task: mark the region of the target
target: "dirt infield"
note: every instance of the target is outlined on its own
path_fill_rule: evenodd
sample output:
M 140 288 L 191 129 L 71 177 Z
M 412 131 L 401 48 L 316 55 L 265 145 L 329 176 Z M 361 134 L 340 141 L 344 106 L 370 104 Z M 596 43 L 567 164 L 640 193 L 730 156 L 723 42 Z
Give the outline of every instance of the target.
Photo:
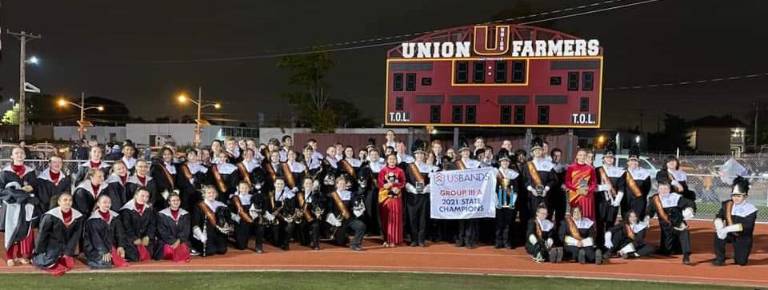
M 316 251 L 294 244 L 289 252 L 269 246 L 265 247 L 266 253 L 258 255 L 250 251 L 230 250 L 227 255 L 202 258 L 195 256 L 189 264 L 176 264 L 164 261 L 133 264 L 129 267 L 112 271 L 258 271 L 273 270 L 366 271 L 451 273 L 590 278 L 644 280 L 648 281 L 679 282 L 768 287 L 768 224 L 757 225 L 755 232 L 755 241 L 749 265 L 745 267 L 730 265 L 716 268 L 709 263 L 714 257 L 712 250 L 713 234 L 711 222 L 695 221 L 690 223 L 693 245 L 692 266 L 682 265 L 680 256 L 660 257 L 628 261 L 614 258 L 607 265 L 581 265 L 572 263 L 554 264 L 538 264 L 532 261 L 521 246 L 515 249 L 495 249 L 491 246 L 484 246 L 471 250 L 444 243 L 432 244 L 425 248 L 400 247 L 396 248 L 382 248 L 374 238 L 365 241 L 365 251 L 357 252 L 327 244 L 322 244 L 322 250 Z M 0 272 L 7 273 L 40 272 L 31 266 L 6 267 L 3 262 Z M 658 240 L 658 226 L 654 225 L 647 241 L 655 244 Z M 91 271 L 85 265 L 78 263 L 74 271 L 79 272 Z

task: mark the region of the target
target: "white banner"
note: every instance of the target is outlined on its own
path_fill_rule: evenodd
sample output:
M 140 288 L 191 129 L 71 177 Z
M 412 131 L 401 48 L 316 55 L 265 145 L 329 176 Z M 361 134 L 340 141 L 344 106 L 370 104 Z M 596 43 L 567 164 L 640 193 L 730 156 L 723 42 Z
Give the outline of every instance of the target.
M 458 219 L 481 218 L 495 218 L 496 192 L 496 175 L 497 169 L 491 167 L 486 168 L 446 171 L 430 173 L 430 217 L 436 219 Z

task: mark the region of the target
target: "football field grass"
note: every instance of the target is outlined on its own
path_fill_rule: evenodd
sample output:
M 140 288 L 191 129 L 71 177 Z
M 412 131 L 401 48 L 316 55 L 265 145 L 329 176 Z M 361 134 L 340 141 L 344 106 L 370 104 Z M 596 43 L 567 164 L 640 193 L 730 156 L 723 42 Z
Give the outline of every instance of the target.
M 102 290 L 115 289 L 147 290 L 152 289 L 182 289 L 186 290 L 205 289 L 282 289 L 289 290 L 312 289 L 354 290 L 393 289 L 415 289 L 419 290 L 436 289 L 444 290 L 453 289 L 578 289 L 644 289 L 739 289 L 741 288 L 706 285 L 693 285 L 646 282 L 527 277 L 488 276 L 482 275 L 428 274 L 394 273 L 327 272 L 182 272 L 148 273 L 144 272 L 122 273 L 99 272 L 95 273 L 71 273 L 58 278 L 45 274 L 0 274 L 0 289 L 98 289 Z

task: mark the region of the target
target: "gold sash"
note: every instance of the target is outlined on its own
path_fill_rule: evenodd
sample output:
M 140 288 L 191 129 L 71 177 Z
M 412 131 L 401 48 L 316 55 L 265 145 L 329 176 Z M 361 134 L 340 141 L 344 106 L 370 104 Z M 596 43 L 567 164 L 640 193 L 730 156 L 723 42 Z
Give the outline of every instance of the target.
M 341 214 L 344 219 L 349 219 L 350 215 L 349 211 L 348 210 L 341 199 L 338 193 L 339 192 L 334 191 L 331 195 L 332 198 L 336 207 L 340 210 Z
M 253 220 L 249 213 L 244 209 L 241 201 L 239 197 L 240 196 L 234 195 L 231 200 L 233 203 L 235 207 L 240 218 L 248 223 L 253 223 Z
M 240 163 L 238 163 L 237 166 L 239 171 L 243 177 L 243 181 L 244 181 L 250 186 L 252 186 L 253 185 L 251 179 L 250 180 L 250 175 L 245 166 L 242 162 Z
M 219 171 L 218 170 L 218 165 L 215 165 L 211 167 L 211 168 L 213 176 L 216 182 L 216 184 L 221 194 L 227 192 L 227 187 L 223 180 L 221 175 Z
M 660 219 L 669 224 L 671 224 L 671 223 L 667 214 L 664 210 L 662 203 L 658 194 L 657 194 L 653 196 L 653 203 L 656 208 L 657 212 L 658 215 Z
M 573 218 L 569 217 L 565 219 L 567 220 L 566 221 L 570 232 L 572 237 L 577 240 L 582 240 L 582 236 L 580 234 L 579 230 L 574 221 Z

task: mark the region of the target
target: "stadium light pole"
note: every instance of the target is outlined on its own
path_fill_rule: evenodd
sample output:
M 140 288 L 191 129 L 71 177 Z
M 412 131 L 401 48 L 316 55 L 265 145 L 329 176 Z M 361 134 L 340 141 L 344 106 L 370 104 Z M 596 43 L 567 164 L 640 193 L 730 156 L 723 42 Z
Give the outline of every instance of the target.
M 188 97 L 184 94 L 180 94 L 177 98 L 180 104 L 185 104 L 186 102 L 190 102 L 196 105 L 197 107 L 196 123 L 193 142 L 195 147 L 199 147 L 201 142 L 202 115 L 202 109 L 208 107 L 212 107 L 216 109 L 221 109 L 221 104 L 217 102 L 204 103 L 202 97 L 202 87 L 198 86 L 198 92 L 197 101 Z
M 74 106 L 80 109 L 79 130 L 78 128 L 80 140 L 84 139 L 85 129 L 85 111 L 94 109 L 100 111 L 104 111 L 104 106 L 97 106 L 85 107 L 84 100 L 84 96 L 85 96 L 84 92 L 81 92 L 81 99 L 80 104 L 75 103 L 68 100 L 64 98 L 60 98 L 57 102 L 59 107 Z

